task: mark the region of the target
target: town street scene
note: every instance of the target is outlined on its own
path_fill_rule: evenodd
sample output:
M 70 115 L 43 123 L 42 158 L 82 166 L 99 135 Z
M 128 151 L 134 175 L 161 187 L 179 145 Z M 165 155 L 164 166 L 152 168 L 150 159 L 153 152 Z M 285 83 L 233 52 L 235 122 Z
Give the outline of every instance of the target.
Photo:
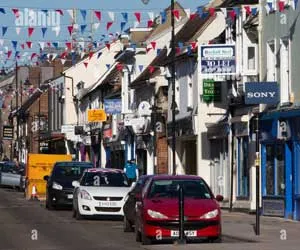
M 0 250 L 150 249 L 233 249 L 290 250 L 299 249 L 300 215 L 300 83 L 300 3 L 296 0 L 140 0 L 83 1 L 0 0 Z

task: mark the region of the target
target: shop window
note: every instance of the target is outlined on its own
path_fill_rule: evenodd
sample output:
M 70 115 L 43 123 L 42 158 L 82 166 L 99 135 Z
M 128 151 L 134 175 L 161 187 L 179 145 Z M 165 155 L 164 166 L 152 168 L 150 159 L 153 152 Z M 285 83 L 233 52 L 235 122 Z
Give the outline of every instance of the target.
M 238 170 L 238 182 L 237 180 L 238 186 L 238 197 L 243 198 L 248 198 L 249 196 L 249 177 L 248 156 L 248 146 L 249 148 L 248 136 L 244 136 L 246 137 L 242 137 L 238 138 L 238 146 L 237 150 L 238 156 L 238 160 L 237 164 Z
M 274 144 L 272 145 L 266 145 L 266 191 L 265 195 L 270 196 L 284 196 L 285 194 L 285 153 L 284 144 Z

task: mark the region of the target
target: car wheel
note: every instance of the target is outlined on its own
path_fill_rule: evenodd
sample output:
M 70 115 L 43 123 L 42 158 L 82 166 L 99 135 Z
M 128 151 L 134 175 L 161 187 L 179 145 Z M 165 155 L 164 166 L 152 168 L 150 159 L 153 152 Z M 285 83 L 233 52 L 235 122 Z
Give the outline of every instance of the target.
M 123 220 L 123 231 L 126 232 L 133 232 L 134 230 L 132 225 L 128 219 L 127 219 L 126 215 L 124 215 Z
M 46 198 L 46 208 L 49 210 L 54 210 L 54 207 L 52 203 L 49 199 L 50 198 Z
M 151 245 L 152 243 L 151 239 L 144 234 L 145 233 L 141 233 L 141 237 L 142 245 Z
M 141 242 L 141 233 L 136 226 L 135 233 L 136 242 Z
M 221 243 L 222 241 L 222 236 L 217 236 L 219 237 L 215 237 L 209 238 L 209 242 L 212 243 Z
M 83 217 L 80 213 L 78 206 L 77 204 L 77 207 L 76 212 L 74 209 L 75 213 L 75 216 L 76 220 L 82 220 L 83 218 Z

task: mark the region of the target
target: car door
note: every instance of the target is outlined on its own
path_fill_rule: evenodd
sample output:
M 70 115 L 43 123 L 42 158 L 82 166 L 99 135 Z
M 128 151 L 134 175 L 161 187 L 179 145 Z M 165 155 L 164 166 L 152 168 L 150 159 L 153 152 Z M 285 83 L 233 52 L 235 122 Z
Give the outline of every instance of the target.
M 5 164 L 2 166 L 1 173 L 1 185 L 7 186 L 11 186 L 13 182 L 12 181 L 12 169 L 10 165 Z
M 4 173 L 2 177 L 3 177 L 3 185 L 18 187 L 20 186 L 21 179 L 21 175 L 19 173 L 17 168 L 13 165 L 5 165 L 5 169 Z
M 76 208 L 78 203 L 78 194 L 80 191 L 80 186 L 78 187 L 74 187 L 73 196 L 73 208 Z M 79 180 L 79 181 L 77 182 L 82 183 L 82 179 L 85 178 L 85 173 L 86 175 L 85 171 L 82 176 Z
M 136 210 L 136 216 L 137 222 L 136 220 L 136 225 L 139 230 L 141 230 L 141 226 L 143 223 L 142 219 L 143 217 L 143 199 L 147 197 L 146 196 L 148 192 L 148 190 L 152 182 L 153 181 L 148 181 L 145 185 L 141 192 L 141 196 L 140 200 L 138 200 L 137 199 L 135 208 Z

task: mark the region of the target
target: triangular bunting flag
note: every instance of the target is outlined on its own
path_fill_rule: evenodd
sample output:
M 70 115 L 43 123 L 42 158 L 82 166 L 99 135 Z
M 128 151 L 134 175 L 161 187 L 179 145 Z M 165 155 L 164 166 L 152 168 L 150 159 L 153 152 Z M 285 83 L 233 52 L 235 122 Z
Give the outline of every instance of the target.
M 161 21 L 162 24 L 166 22 L 167 18 L 167 12 L 166 11 L 162 11 L 161 13 L 160 11 Z
M 85 62 L 83 63 L 86 68 L 88 67 L 88 62 Z
M 153 73 L 155 69 L 153 65 L 152 67 L 151 64 L 148 68 L 151 75 Z
M 24 51 L 25 47 L 25 44 L 21 44 L 21 47 Z
M 56 35 L 56 37 L 59 35 L 61 27 L 60 29 L 60 26 L 55 26 L 57 27 L 53 27 L 52 30 L 55 31 Z
M 100 25 L 100 23 L 94 23 L 93 26 L 93 30 L 96 31 Z
M 67 60 L 62 58 L 60 59 L 62 64 L 63 65 L 64 65 L 66 61 Z
M 116 67 L 118 71 L 122 71 L 123 69 L 123 65 L 120 63 L 119 62 L 116 66 Z
M 69 42 L 64 43 L 66 44 L 68 50 L 71 50 L 72 48 L 72 44 L 73 43 Z
M 89 60 L 93 57 L 94 53 L 95 52 L 90 51 L 92 52 L 89 52 Z
M 295 11 L 297 9 L 298 1 L 299 0 L 294 0 L 292 5 Z
M 80 10 L 80 12 L 84 21 L 86 20 L 87 11 L 85 10 Z
M 97 55 L 97 59 L 99 59 L 102 54 L 102 52 L 99 52 Z
M 66 58 L 67 54 L 67 52 L 63 52 L 60 56 L 60 58 Z
M 32 53 L 31 58 L 31 60 L 34 60 L 32 59 L 38 55 L 36 53 Z
M 32 42 L 31 41 L 27 41 L 26 43 L 28 48 L 31 49 L 32 47 Z
M 147 25 L 148 28 L 151 28 L 152 27 L 154 23 L 153 20 L 148 20 Z
M 53 42 L 52 44 L 57 50 L 58 46 L 58 42 Z
M 6 14 L 5 9 L 4 8 L 0 8 L 0 13 Z
M 12 45 L 15 51 L 17 48 L 17 43 L 19 42 L 15 41 L 11 41 L 12 43 Z
M 4 40 L 2 39 L 0 39 L 0 46 L 3 46 L 4 42 Z
M 87 26 L 88 25 L 83 25 L 79 26 L 81 27 L 81 34 L 83 34 Z
M 139 66 L 139 71 L 142 72 L 144 67 L 143 65 L 139 65 L 138 68 Z
M 52 61 L 55 60 L 56 56 L 57 58 L 57 53 L 52 53 Z
M 106 43 L 105 46 L 106 46 L 109 51 L 110 49 L 110 43 Z
M 47 46 L 50 47 L 51 47 L 51 43 L 49 42 L 47 42 Z
M 190 16 L 190 20 L 192 20 L 198 15 L 195 13 L 191 13 Z
M 156 42 L 154 41 L 150 43 L 152 44 L 151 45 L 154 50 L 156 49 Z
M 214 16 L 215 14 L 215 8 L 209 8 L 209 12 L 210 16 Z
M 43 49 L 44 51 L 45 42 L 40 41 L 39 44 L 39 45 L 42 51 Z
M 174 12 L 172 13 L 178 21 L 180 17 L 179 10 L 176 9 L 172 11 Z
M 6 34 L 8 27 L 4 26 L 2 28 L 2 36 L 4 36 Z
M 114 22 L 107 22 L 106 29 L 109 30 L 113 23 Z
M 146 53 L 148 53 L 152 48 L 151 47 L 147 47 L 146 49 Z
M 101 21 L 101 12 L 99 11 L 94 11 L 95 14 L 98 20 Z
M 257 8 L 252 8 L 251 11 L 251 13 L 254 17 L 257 13 Z
M 107 70 L 111 69 L 110 68 L 110 64 L 106 64 Z
M 225 8 L 220 8 L 221 11 L 225 17 L 226 19 L 227 17 L 227 9 Z
M 80 57 L 81 55 L 81 59 L 85 56 L 85 52 L 81 52 Z
M 230 18 L 231 16 L 232 21 L 234 21 L 236 16 L 236 14 L 234 10 L 230 10 L 229 13 Z
M 74 17 L 74 11 L 71 9 L 67 10 L 67 11 L 73 21 Z
M 12 11 L 16 18 L 19 18 L 20 14 L 19 13 L 19 9 L 13 8 Z
M 161 49 L 157 49 L 156 52 L 157 50 L 157 56 L 161 53 Z
M 139 22 L 140 24 L 141 20 L 141 13 L 139 12 L 135 12 L 134 14 L 136 18 L 137 22 Z
M 278 1 L 278 6 L 279 12 L 283 12 L 284 11 L 285 3 L 284 1 Z
M 109 19 L 110 18 L 113 22 L 115 19 L 114 12 L 108 12 Z
M 233 9 L 237 17 L 240 16 L 240 8 L 238 7 L 233 7 Z
M 72 35 L 73 29 L 74 28 L 72 24 L 71 26 L 69 26 L 67 27 L 69 32 L 70 36 Z
M 193 50 L 197 47 L 197 42 L 192 42 L 190 43 Z
M 34 29 L 33 27 L 29 27 L 28 30 L 28 35 L 30 38 L 33 33 Z
M 19 35 L 21 30 L 21 27 L 16 27 L 16 34 Z
M 42 35 L 44 39 L 45 36 L 45 32 L 46 34 L 47 28 L 46 27 L 42 27 L 41 29 L 42 31 Z
M 250 6 L 246 6 L 244 7 L 247 15 L 250 15 L 251 13 L 251 7 Z
M 192 50 L 191 46 L 188 46 L 187 49 L 187 55 L 191 55 L 192 54 Z
M 121 31 L 123 31 L 126 24 L 126 22 L 121 22 Z
M 128 13 L 121 13 L 122 16 L 125 22 L 128 22 Z
M 12 51 L 9 50 L 7 53 L 7 58 L 9 59 L 11 57 Z

